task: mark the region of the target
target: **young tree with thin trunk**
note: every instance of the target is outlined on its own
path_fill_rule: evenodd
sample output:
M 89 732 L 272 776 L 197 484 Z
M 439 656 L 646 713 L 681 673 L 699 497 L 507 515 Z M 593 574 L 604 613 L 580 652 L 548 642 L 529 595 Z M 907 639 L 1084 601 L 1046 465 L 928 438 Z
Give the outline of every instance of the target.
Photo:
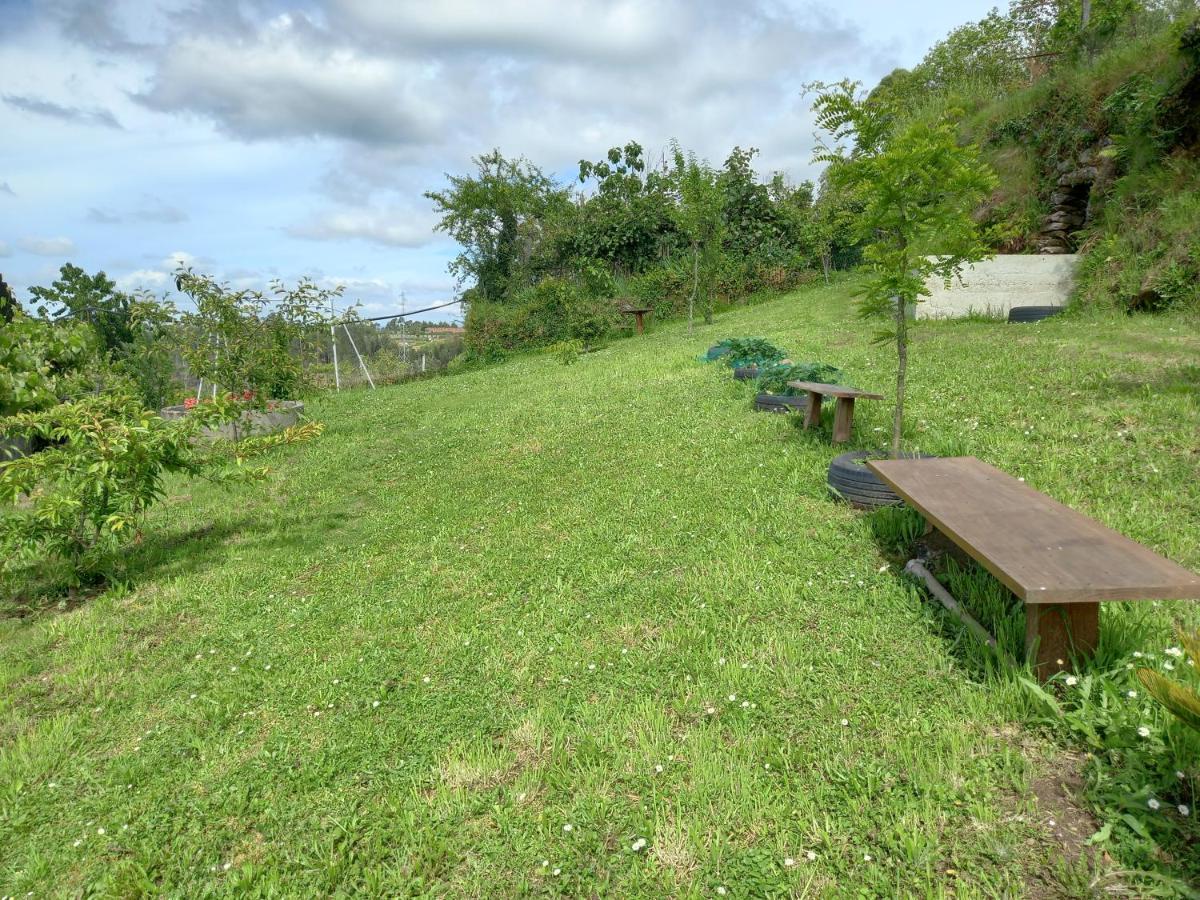
M 724 203 L 717 172 L 691 154 L 685 155 L 677 144 L 672 144 L 673 168 L 670 173 L 671 182 L 676 201 L 676 215 L 680 229 L 687 238 L 692 252 L 693 285 L 688 308 L 688 333 L 693 330 L 695 301 L 703 289 L 705 323 L 712 324 L 715 271 L 724 232 L 722 217 Z
M 929 293 L 925 281 L 934 275 L 949 281 L 960 276 L 964 266 L 990 255 L 973 214 L 997 183 L 994 173 L 981 161 L 974 145 L 960 145 L 951 122 L 904 121 L 889 105 L 860 98 L 857 83 L 846 81 L 833 85 L 821 85 L 814 107 L 818 125 L 832 136 L 832 143 L 818 146 L 817 159 L 828 163 L 830 180 L 852 192 L 863 205 L 855 226 L 861 239 L 868 242 L 863 257 L 872 276 L 861 293 L 860 311 L 864 316 L 887 315 L 894 325 L 876 336 L 879 342 L 895 341 L 898 363 L 891 449 L 893 458 L 900 454 L 908 365 L 909 311 Z

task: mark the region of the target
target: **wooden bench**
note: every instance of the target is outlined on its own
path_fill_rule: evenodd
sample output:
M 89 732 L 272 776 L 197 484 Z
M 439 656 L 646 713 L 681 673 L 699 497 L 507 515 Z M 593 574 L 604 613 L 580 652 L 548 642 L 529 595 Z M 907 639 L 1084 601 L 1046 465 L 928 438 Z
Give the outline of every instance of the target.
M 808 410 L 804 420 L 805 429 L 820 423 L 821 404 L 823 396 L 833 397 L 837 399 L 833 427 L 832 442 L 836 444 L 846 442 L 851 437 L 854 405 L 856 399 L 883 400 L 882 395 L 859 390 L 855 388 L 839 385 L 801 381 L 790 381 L 789 387 L 808 392 Z
M 1200 576 L 1188 570 L 973 457 L 868 461 L 868 466 L 938 530 L 1005 584 L 1026 606 L 1026 648 L 1041 679 L 1064 669 L 1072 653 L 1083 658 L 1096 648 L 1099 636 L 1099 606 L 1102 601 L 1158 599 L 1200 599 Z

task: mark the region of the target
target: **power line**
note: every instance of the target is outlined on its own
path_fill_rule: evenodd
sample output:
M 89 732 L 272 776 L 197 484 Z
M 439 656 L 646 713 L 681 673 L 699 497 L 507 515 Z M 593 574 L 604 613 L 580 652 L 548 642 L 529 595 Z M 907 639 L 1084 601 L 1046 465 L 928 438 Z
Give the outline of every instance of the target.
M 395 314 L 371 317 L 360 317 L 356 321 L 378 321 L 410 317 L 422 313 L 461 304 L 462 300 L 456 300 L 445 303 L 412 311 Z

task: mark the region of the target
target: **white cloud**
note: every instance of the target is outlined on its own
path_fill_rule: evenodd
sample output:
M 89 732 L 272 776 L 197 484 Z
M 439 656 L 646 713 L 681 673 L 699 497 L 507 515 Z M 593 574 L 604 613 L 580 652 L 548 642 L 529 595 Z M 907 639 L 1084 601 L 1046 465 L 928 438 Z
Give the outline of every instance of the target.
M 434 96 L 439 93 L 432 69 L 422 62 L 372 56 L 352 46 L 339 46 L 301 17 L 281 16 L 251 36 L 235 40 L 228 35 L 185 37 L 161 55 L 149 89 L 134 97 L 150 108 L 165 112 L 186 112 L 209 118 L 230 135 L 247 140 L 295 137 L 337 137 L 368 144 L 430 141 L 440 123 L 441 109 Z
M 70 239 L 65 237 L 27 237 L 17 240 L 18 247 L 26 252 L 42 256 L 65 256 L 74 253 L 76 249 L 74 242 Z
M 313 240 L 335 240 L 358 239 L 389 246 L 415 248 L 423 246 L 433 241 L 432 220 L 428 214 L 415 214 L 411 211 L 350 210 L 329 212 L 307 223 L 288 227 L 286 232 L 295 237 Z
M 160 269 L 139 269 L 114 279 L 119 290 L 126 291 L 132 291 L 144 289 L 156 292 L 173 287 L 173 277 L 168 273 Z
M 12 255 L 12 251 L 9 245 L 4 241 L 0 241 L 0 257 L 8 257 Z
M 514 55 L 531 55 L 619 62 L 646 57 L 663 51 L 681 39 L 690 8 L 682 2 L 648 3 L 626 0 L 441 0 L 437 3 L 381 3 L 374 0 L 334 0 L 332 10 L 365 36 L 427 49 L 501 51 Z

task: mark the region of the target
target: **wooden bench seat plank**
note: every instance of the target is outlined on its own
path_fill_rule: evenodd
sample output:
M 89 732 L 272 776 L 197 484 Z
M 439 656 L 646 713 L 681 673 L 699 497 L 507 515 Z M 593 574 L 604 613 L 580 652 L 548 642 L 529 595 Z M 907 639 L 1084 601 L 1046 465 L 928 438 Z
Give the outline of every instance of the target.
M 885 398 L 881 395 L 842 385 L 810 382 L 797 380 L 788 382 L 789 387 L 836 398 L 863 399 L 881 400 Z
M 1200 599 L 1200 576 L 973 457 L 868 461 L 868 465 L 910 505 L 1027 603 L 1094 603 L 1098 601 L 1156 599 Z

